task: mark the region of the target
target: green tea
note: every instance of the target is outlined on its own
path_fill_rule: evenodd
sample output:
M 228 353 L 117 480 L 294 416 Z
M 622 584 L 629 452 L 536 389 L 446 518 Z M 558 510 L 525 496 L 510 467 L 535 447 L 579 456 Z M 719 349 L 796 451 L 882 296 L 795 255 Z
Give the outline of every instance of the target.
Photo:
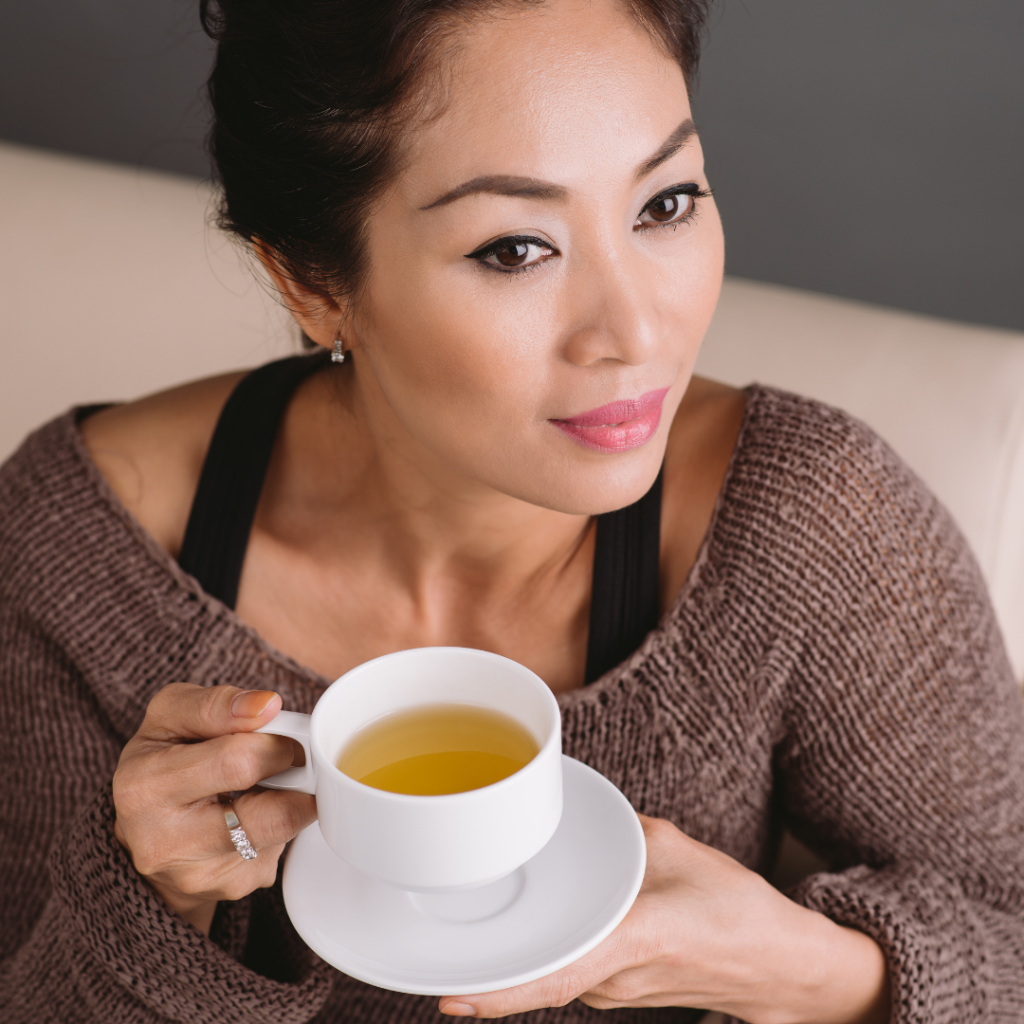
M 512 775 L 535 757 L 540 748 L 531 733 L 511 717 L 495 710 L 466 704 L 439 703 L 409 708 L 386 716 L 371 723 L 355 735 L 337 759 L 337 767 L 348 776 L 369 786 L 391 792 L 416 795 L 444 795 L 481 788 Z

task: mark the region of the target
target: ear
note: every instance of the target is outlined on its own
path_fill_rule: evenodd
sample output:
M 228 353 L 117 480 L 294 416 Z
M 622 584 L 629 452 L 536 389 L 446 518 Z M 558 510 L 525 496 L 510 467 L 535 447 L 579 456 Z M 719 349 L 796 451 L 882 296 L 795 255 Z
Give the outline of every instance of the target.
M 348 311 L 344 304 L 314 291 L 297 281 L 280 265 L 275 254 L 259 240 L 253 240 L 253 250 L 281 297 L 282 301 L 304 333 L 320 346 L 330 350 L 347 320 Z M 351 339 L 343 335 L 347 351 L 353 347 Z

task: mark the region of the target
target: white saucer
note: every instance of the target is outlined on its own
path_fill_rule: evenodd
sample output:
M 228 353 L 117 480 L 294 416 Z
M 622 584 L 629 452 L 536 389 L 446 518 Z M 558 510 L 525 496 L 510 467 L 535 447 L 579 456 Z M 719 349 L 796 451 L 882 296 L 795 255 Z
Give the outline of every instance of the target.
M 510 987 L 550 974 L 584 955 L 610 933 L 630 909 L 639 890 L 646 865 L 645 839 L 637 816 L 619 789 L 594 770 L 570 757 L 563 757 L 564 810 L 559 826 L 545 848 L 509 878 L 480 890 L 444 896 L 410 894 L 359 872 L 332 853 L 315 824 L 302 832 L 293 842 L 284 867 L 283 891 L 286 908 L 299 935 L 321 958 L 348 975 L 381 988 L 420 995 L 465 995 Z

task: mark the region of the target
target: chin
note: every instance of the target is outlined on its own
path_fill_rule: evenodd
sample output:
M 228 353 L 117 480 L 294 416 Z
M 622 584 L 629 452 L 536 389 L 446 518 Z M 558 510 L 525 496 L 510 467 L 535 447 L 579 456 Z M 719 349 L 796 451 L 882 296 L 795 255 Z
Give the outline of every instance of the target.
M 567 457 L 563 451 L 540 467 L 535 461 L 519 486 L 499 488 L 509 494 L 535 505 L 566 514 L 593 516 L 623 508 L 639 500 L 652 486 L 660 470 L 664 456 L 665 444 L 653 439 L 640 449 L 622 453 L 611 454 L 590 452 L 583 448 Z

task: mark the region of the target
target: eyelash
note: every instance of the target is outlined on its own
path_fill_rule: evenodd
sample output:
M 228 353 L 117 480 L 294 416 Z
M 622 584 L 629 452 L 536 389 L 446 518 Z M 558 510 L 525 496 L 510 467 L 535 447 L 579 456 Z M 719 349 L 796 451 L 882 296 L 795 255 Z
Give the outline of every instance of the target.
M 685 216 L 668 222 L 643 225 L 634 225 L 643 230 L 654 227 L 670 227 L 674 228 L 681 224 L 689 222 L 695 217 L 698 207 L 698 200 L 708 198 L 713 194 L 711 189 L 701 189 L 694 183 L 687 183 L 682 185 L 673 186 L 659 193 L 648 201 L 638 215 L 638 221 L 640 216 L 659 201 L 677 196 L 684 195 L 693 199 L 694 201 L 690 210 Z
M 547 242 L 534 236 L 520 235 L 504 236 L 465 257 L 473 259 L 489 270 L 508 275 L 522 274 L 538 268 L 548 257 L 519 268 L 508 268 L 498 267 L 486 262 L 487 258 L 515 244 L 531 244 L 550 250 L 557 255 L 557 250 Z M 657 194 L 648 201 L 637 215 L 637 221 L 651 207 L 658 202 L 679 195 L 686 195 L 694 200 L 693 206 L 685 216 L 679 219 L 663 223 L 635 224 L 634 230 L 648 230 L 654 228 L 676 228 L 681 224 L 690 222 L 698 211 L 697 200 L 710 197 L 713 193 L 711 189 L 701 189 L 694 182 L 670 187 Z
M 522 235 L 513 235 L 503 237 L 472 253 L 468 254 L 466 258 L 473 259 L 489 270 L 493 270 L 502 274 L 518 274 L 534 269 L 547 260 L 539 260 L 525 266 L 517 268 L 510 268 L 498 267 L 486 262 L 487 257 L 491 256 L 516 244 L 532 244 L 551 251 L 557 254 L 556 248 L 544 240 L 534 236 Z

